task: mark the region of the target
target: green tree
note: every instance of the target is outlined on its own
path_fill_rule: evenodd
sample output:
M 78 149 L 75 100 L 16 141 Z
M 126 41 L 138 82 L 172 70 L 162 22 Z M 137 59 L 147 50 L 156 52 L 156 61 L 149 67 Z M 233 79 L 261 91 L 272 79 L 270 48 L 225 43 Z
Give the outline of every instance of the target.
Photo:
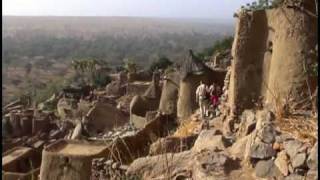
M 152 63 L 149 68 L 150 71 L 153 71 L 157 69 L 161 69 L 165 70 L 167 67 L 172 65 L 173 64 L 167 57 L 163 56 L 161 57 L 155 61 L 153 62 Z
M 205 61 L 208 61 L 212 55 L 216 53 L 217 52 L 227 50 L 232 48 L 233 39 L 235 39 L 231 36 L 229 37 L 225 37 L 224 39 L 216 41 L 212 47 L 206 48 L 201 52 L 200 53 L 196 53 L 196 57 Z
M 102 86 L 109 82 L 110 78 L 107 74 L 110 69 L 107 62 L 105 61 L 99 61 L 95 59 L 82 59 L 80 60 L 73 60 L 71 65 L 78 75 L 81 77 L 82 81 L 90 84 L 94 86 Z
M 124 61 L 124 68 L 127 72 L 132 73 L 136 73 L 137 69 L 137 66 L 135 62 L 131 59 L 125 58 L 127 59 L 122 60 Z

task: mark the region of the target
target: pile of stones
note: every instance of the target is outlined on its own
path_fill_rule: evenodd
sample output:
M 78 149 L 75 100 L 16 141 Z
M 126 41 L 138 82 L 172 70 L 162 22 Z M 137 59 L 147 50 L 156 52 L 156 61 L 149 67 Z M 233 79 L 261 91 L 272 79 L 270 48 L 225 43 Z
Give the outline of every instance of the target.
M 246 110 L 242 115 L 238 131 L 236 144 L 233 152 L 239 151 L 239 153 L 232 153 L 234 154 L 238 154 L 245 149 L 244 158 L 255 170 L 255 176 L 259 178 L 269 178 L 282 177 L 285 179 L 294 179 L 301 180 L 306 178 L 309 179 L 317 179 L 317 170 L 318 164 L 317 159 L 318 149 L 318 145 L 316 142 L 313 146 L 311 143 L 301 141 L 290 134 L 283 132 L 274 125 L 275 118 L 271 111 L 263 110 L 255 112 L 251 110 Z M 236 147 L 244 147 L 237 150 Z M 239 144 L 243 143 L 243 145 Z
M 229 108 L 227 104 L 228 98 L 228 92 L 230 81 L 231 69 L 230 65 L 227 69 L 227 71 L 224 82 L 224 85 L 222 89 L 222 94 L 220 98 L 220 105 L 218 107 L 217 114 L 218 116 L 221 112 L 223 116 L 227 116 L 229 113 Z
M 119 180 L 123 179 L 134 180 L 139 178 L 132 176 L 127 176 L 126 173 L 128 167 L 127 165 L 123 165 L 118 162 L 111 160 L 113 159 L 100 158 L 98 159 L 94 159 L 92 162 L 92 175 L 91 179 L 94 180 L 99 180 L 110 179 Z

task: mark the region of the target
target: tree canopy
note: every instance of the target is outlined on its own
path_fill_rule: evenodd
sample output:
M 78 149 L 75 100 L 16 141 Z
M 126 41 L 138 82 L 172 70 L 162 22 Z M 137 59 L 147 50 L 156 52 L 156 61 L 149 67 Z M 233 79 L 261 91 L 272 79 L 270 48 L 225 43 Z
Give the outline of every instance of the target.
M 157 69 L 161 69 L 165 70 L 165 69 L 173 64 L 174 63 L 170 61 L 167 57 L 163 56 L 160 57 L 160 58 L 153 62 L 152 63 L 150 66 L 149 70 L 152 71 L 156 70 Z

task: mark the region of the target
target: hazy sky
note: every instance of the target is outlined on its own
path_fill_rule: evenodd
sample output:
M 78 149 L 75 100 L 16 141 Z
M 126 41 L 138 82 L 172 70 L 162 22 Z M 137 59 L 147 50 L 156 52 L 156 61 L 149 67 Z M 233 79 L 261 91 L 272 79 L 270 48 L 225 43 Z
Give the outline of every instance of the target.
M 3 15 L 11 15 L 48 16 L 52 15 L 57 16 L 135 16 L 158 17 L 191 18 L 206 18 L 231 19 L 233 14 L 240 6 L 252 1 L 254 0 L 2 0 L 3 10 Z

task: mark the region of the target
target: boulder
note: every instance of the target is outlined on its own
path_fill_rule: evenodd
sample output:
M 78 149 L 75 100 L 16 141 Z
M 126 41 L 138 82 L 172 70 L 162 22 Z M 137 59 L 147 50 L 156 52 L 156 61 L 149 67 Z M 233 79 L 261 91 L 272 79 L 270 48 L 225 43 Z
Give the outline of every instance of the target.
M 297 168 L 303 167 L 305 164 L 307 155 L 305 154 L 307 153 L 300 153 L 296 154 L 292 159 L 291 157 L 291 161 L 292 167 L 296 169 Z
M 271 144 L 259 143 L 254 143 L 250 148 L 250 152 L 249 156 L 252 158 L 259 159 L 265 159 L 273 157 L 276 153 L 272 147 L 272 145 Z
M 191 151 L 183 151 L 185 152 L 178 153 L 172 154 L 174 153 L 168 153 L 155 156 L 139 158 L 133 161 L 130 165 L 127 171 L 127 175 L 139 175 L 143 177 L 143 179 L 152 179 L 163 178 L 174 179 L 175 173 L 173 173 L 179 170 L 190 171 L 192 168 L 192 163 L 191 163 L 194 157 L 194 153 Z M 169 175 L 168 172 L 173 172 Z
M 284 147 L 290 157 L 293 157 L 300 152 L 301 152 L 301 150 L 303 147 L 303 143 L 297 140 L 289 140 L 284 142 Z
M 244 156 L 244 150 L 246 147 L 246 145 L 249 139 L 249 136 L 246 136 L 239 139 L 231 146 L 229 150 L 230 154 L 238 158 L 242 159 Z
M 318 143 L 316 143 L 311 150 L 309 156 L 307 160 L 307 164 L 310 170 L 317 170 L 318 166 Z
M 272 159 L 268 160 L 262 160 L 257 163 L 255 168 L 255 172 L 256 176 L 261 178 L 265 178 L 270 177 L 268 178 L 275 177 L 279 178 L 280 171 L 278 169 L 275 165 Z
M 226 179 L 226 169 L 230 160 L 225 154 L 205 150 L 197 153 L 192 151 L 186 151 L 178 153 L 169 153 L 153 156 L 145 157 L 137 159 L 131 163 L 127 171 L 128 176 L 136 175 L 140 175 L 143 179 L 189 179 Z
M 256 123 L 255 113 L 251 110 L 246 110 L 242 113 L 241 118 L 241 123 L 240 123 L 238 132 L 237 132 L 239 137 L 243 137 L 249 134 L 255 129 Z
M 289 140 L 291 141 L 286 141 L 283 143 L 284 147 L 284 148 L 286 152 L 289 156 L 291 159 L 295 157 L 301 150 L 303 146 L 303 143 L 299 142 L 301 141 L 293 140 Z
M 266 125 L 257 131 L 257 135 L 260 140 L 265 143 L 274 143 L 276 135 L 276 133 L 273 126 L 270 124 L 268 124 Z
M 271 111 L 267 110 L 261 110 L 256 112 L 256 120 L 257 118 L 256 128 L 257 130 L 262 129 L 265 125 L 270 124 L 274 121 L 275 117 L 273 113 Z
M 277 154 L 277 157 L 274 162 L 275 164 L 283 175 L 286 176 L 289 174 L 289 169 L 288 162 L 289 164 L 289 159 L 285 151 L 282 151 Z
M 202 152 L 196 155 L 192 164 L 194 165 L 193 174 L 193 178 L 196 179 L 213 179 L 226 178 L 225 175 L 226 177 L 225 171 L 226 173 L 226 167 L 229 160 L 229 157 L 222 153 L 219 153 L 211 151 L 202 151 Z
M 212 130 L 203 130 L 199 135 L 192 149 L 193 151 L 200 152 L 200 151 L 205 149 L 212 150 L 223 150 L 230 145 L 226 139 L 223 135 L 215 135 L 216 131 Z

